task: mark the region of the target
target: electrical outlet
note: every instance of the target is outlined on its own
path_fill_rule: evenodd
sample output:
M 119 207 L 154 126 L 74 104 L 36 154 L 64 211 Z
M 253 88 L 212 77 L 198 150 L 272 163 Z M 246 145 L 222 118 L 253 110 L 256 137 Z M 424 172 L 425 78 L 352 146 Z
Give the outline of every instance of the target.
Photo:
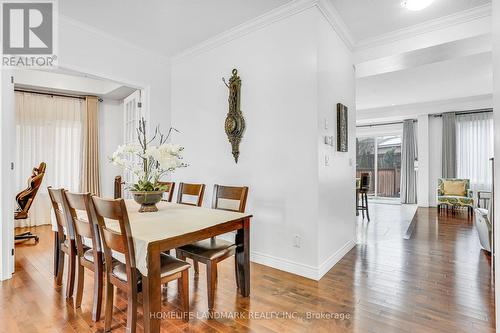
M 328 129 L 329 127 L 328 119 L 326 118 L 324 118 L 324 129 Z
M 299 235 L 295 235 L 294 237 L 293 244 L 294 247 L 299 248 L 301 247 L 301 237 Z
M 330 162 L 329 156 L 327 155 L 325 155 L 325 166 L 329 166 Z

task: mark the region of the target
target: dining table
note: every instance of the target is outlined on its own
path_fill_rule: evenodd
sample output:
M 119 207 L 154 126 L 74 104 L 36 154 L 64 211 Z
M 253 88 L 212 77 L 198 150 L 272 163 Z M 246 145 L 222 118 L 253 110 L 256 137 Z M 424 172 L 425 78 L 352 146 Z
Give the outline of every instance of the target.
M 125 201 L 135 250 L 136 266 L 142 276 L 144 320 L 144 332 L 159 332 L 162 318 L 161 305 L 161 296 L 160 257 L 161 253 L 198 241 L 235 231 L 235 242 L 236 246 L 235 261 L 235 273 L 238 291 L 244 297 L 248 297 L 250 293 L 250 228 L 251 214 L 167 202 L 163 201 L 157 204 L 158 212 L 139 213 L 140 206 L 131 199 Z M 107 227 L 119 231 L 118 222 L 105 220 Z

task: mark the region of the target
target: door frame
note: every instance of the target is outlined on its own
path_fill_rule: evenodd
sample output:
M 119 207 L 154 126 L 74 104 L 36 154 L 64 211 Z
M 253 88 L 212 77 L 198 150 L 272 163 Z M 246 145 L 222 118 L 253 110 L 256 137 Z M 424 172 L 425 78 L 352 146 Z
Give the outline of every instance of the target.
M 6 280 L 11 278 L 14 271 L 15 264 L 14 237 L 15 232 L 14 217 L 14 200 L 16 192 L 15 186 L 13 182 L 16 170 L 13 164 L 15 159 L 16 149 L 15 113 L 14 80 L 10 80 L 14 75 L 13 71 L 5 68 L 1 69 L 0 90 L 1 95 L 0 98 L 1 107 L 0 122 L 0 147 L 1 151 L 0 162 L 0 185 L 2 189 L 0 193 L 0 213 L 2 220 L 0 224 L 0 281 Z M 149 119 L 149 113 L 150 85 L 145 83 L 137 82 L 110 77 L 101 73 L 90 72 L 88 69 L 77 66 L 67 66 L 61 65 L 56 69 L 85 75 L 92 78 L 116 82 L 142 91 L 143 111 L 145 119 Z

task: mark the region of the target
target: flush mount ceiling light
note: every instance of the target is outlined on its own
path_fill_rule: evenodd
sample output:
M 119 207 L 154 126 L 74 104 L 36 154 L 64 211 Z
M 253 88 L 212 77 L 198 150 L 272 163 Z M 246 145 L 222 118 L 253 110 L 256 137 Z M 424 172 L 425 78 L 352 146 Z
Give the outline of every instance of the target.
M 434 1 L 435 0 L 404 0 L 402 4 L 403 7 L 409 9 L 407 10 L 417 11 L 422 10 L 431 5 Z

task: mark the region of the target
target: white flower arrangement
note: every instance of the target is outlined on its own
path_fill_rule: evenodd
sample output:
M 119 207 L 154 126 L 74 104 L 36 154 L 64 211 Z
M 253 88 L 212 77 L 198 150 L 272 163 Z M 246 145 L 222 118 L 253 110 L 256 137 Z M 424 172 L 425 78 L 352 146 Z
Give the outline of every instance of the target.
M 168 189 L 158 183 L 163 176 L 179 168 L 188 166 L 182 160 L 182 152 L 185 147 L 168 142 L 173 131 L 177 131 L 171 127 L 166 137 L 162 134 L 157 126 L 155 133 L 152 139 L 147 140 L 146 131 L 146 125 L 144 119 L 141 119 L 137 130 L 139 143 L 132 143 L 119 146 L 110 158 L 112 163 L 132 172 L 137 179 L 137 183 L 129 184 L 129 189 L 133 191 L 142 191 L 146 192 L 155 191 L 163 191 Z M 153 145 L 154 141 L 158 141 L 158 145 Z

